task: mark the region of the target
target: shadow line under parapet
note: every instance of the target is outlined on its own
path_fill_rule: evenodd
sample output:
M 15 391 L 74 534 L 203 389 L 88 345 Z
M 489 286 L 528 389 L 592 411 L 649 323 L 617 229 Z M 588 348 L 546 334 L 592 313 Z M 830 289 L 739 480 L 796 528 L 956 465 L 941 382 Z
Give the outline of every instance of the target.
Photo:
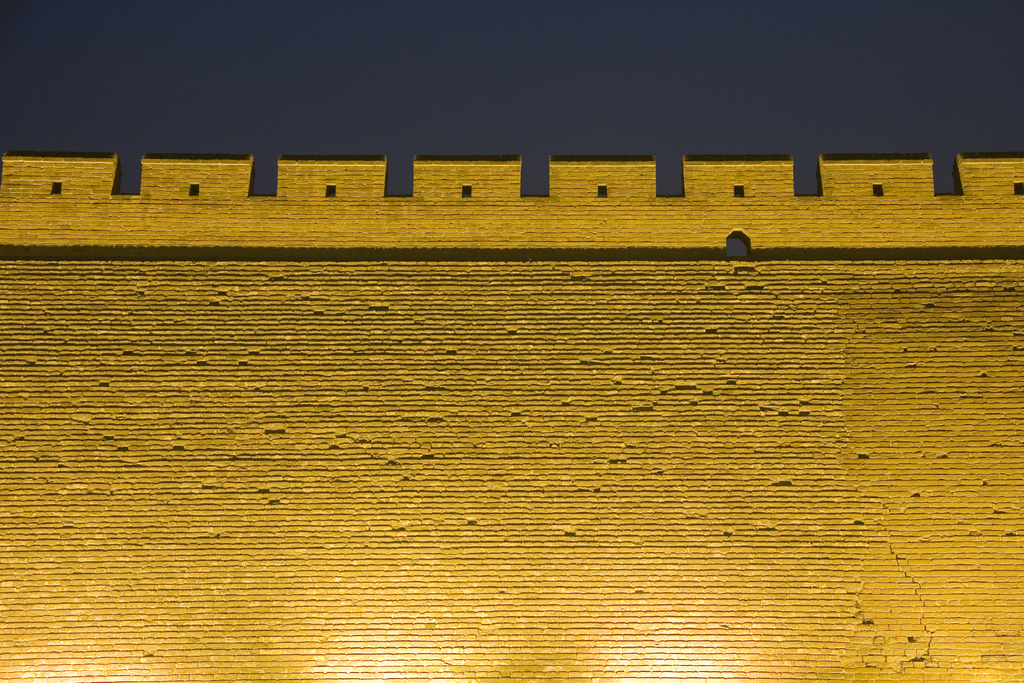
M 358 262 L 376 261 L 407 262 L 516 262 L 725 261 L 741 264 L 773 261 L 969 261 L 1024 259 L 1024 246 L 969 247 L 820 248 L 770 248 L 753 250 L 747 257 L 727 258 L 724 249 L 704 248 L 531 248 L 524 249 L 454 248 L 359 248 L 267 247 L 95 246 L 91 245 L 61 246 L 0 245 L 0 261 L 67 261 L 182 262 Z

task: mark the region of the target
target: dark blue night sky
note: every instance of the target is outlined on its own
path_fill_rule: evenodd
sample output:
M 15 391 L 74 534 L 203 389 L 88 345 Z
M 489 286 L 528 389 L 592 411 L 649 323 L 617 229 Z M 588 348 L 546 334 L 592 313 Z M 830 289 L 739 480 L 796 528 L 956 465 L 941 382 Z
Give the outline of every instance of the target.
M 797 192 L 812 193 L 817 154 L 832 152 L 931 152 L 935 159 L 938 192 L 953 191 L 950 170 L 956 152 L 1024 150 L 1024 4 L 1021 0 L 794 2 L 385 2 L 8 2 L 0 0 L 0 150 L 117 151 L 124 166 L 123 191 L 137 191 L 143 152 L 224 152 L 256 155 L 256 192 L 273 194 L 278 154 L 387 154 L 390 194 L 411 192 L 413 154 L 523 154 L 523 193 L 546 194 L 548 154 L 656 154 L 661 194 L 680 193 L 680 159 L 685 153 L 791 153 L 795 156 Z

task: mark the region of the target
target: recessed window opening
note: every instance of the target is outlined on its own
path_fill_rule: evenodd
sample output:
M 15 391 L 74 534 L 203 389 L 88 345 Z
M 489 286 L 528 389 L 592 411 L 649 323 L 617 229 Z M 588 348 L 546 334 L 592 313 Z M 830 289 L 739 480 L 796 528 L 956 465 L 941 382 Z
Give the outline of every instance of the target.
M 199 196 L 199 184 L 190 184 L 189 189 L 189 196 Z
M 726 238 L 726 254 L 727 258 L 743 258 L 748 256 L 751 246 L 749 238 L 742 231 L 734 231 Z
M 1024 195 L 1024 182 L 1016 182 L 1013 184 L 1014 190 L 1014 195 Z
M 325 194 L 326 197 L 336 197 L 336 185 L 326 185 L 326 189 Z
M 741 198 L 745 196 L 744 185 L 734 185 L 734 197 Z
M 597 188 L 597 197 L 604 198 L 608 197 L 608 189 L 606 185 L 599 185 Z
M 62 193 L 62 182 L 53 182 L 51 188 L 51 194 L 58 195 Z
M 472 196 L 472 185 L 462 185 L 462 197 L 467 198 Z
M 882 184 L 873 184 L 872 189 L 873 187 L 873 196 L 880 197 L 884 195 L 884 190 Z

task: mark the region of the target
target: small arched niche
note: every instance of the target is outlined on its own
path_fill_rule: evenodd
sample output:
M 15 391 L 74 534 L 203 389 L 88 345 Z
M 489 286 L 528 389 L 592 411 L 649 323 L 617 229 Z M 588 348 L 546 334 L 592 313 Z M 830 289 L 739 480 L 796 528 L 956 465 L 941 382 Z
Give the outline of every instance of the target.
M 742 231 L 733 231 L 726 239 L 726 258 L 744 258 L 748 256 L 750 251 L 751 245 L 750 240 Z

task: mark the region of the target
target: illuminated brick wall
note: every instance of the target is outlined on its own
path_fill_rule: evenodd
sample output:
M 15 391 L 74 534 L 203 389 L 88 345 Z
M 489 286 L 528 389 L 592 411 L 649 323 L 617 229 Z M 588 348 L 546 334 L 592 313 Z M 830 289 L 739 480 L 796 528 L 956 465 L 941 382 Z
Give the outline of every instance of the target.
M 9 261 L 0 263 L 0 445 L 0 680 L 61 681 L 602 681 L 676 680 L 1001 682 L 1024 680 L 1024 563 L 1022 387 L 1024 268 L 1019 261 L 716 261 L 651 262 L 203 262 Z M 7 217 L 46 200 L 6 200 Z M 0 223 L 8 236 L 30 219 Z

